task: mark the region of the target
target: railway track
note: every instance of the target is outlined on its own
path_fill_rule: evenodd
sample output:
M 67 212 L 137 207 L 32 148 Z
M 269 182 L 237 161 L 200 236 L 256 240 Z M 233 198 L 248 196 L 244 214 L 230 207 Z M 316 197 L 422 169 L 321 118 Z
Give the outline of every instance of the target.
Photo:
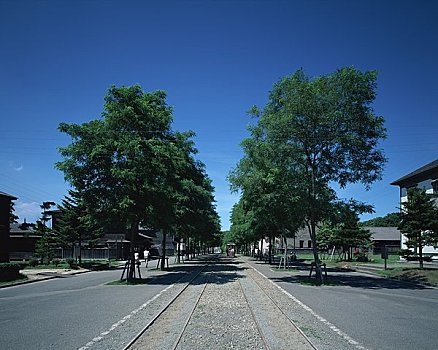
M 287 315 L 283 311 L 274 298 L 264 291 L 263 287 L 252 277 L 249 269 L 217 260 L 216 264 L 209 263 L 193 277 L 178 294 L 173 297 L 167 304 L 126 346 L 123 350 L 158 349 L 227 349 L 231 347 L 239 349 L 316 349 L 316 348 Z

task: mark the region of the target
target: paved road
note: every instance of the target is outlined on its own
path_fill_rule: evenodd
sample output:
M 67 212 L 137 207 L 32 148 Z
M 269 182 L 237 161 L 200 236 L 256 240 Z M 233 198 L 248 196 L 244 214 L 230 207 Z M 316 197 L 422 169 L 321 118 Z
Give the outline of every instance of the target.
M 304 304 L 313 310 L 315 321 L 318 315 L 328 322 L 319 322 L 314 325 L 302 325 L 310 333 L 320 333 L 317 328 L 335 326 L 343 333 L 359 343 L 356 347 L 362 346 L 368 349 L 436 349 L 438 342 L 438 289 L 430 288 L 419 285 L 405 283 L 353 272 L 345 273 L 329 271 L 329 275 L 335 286 L 316 287 L 305 285 L 298 282 L 308 275 L 308 270 L 299 273 L 295 272 L 286 272 L 274 270 L 266 264 L 248 260 L 253 266 Z
M 130 286 L 110 286 L 105 283 L 119 279 L 121 270 L 96 272 L 91 272 L 64 278 L 60 278 L 0 289 L 0 349 L 79 349 L 104 332 L 110 329 L 139 307 L 179 279 L 186 272 L 182 267 L 180 272 L 170 272 L 155 276 L 149 284 Z M 132 338 L 139 329 L 129 328 L 122 336 L 128 340 Z M 143 267 L 143 276 L 149 276 L 155 272 L 146 273 Z
M 144 285 L 122 287 L 104 285 L 119 278 L 121 271 L 94 272 L 7 288 L 0 289 L 0 349 L 87 349 L 99 348 L 98 337 L 105 333 L 115 343 L 120 344 L 131 339 L 144 325 L 139 318 L 144 312 L 136 313 L 145 303 L 160 294 L 159 300 L 164 297 L 163 291 L 188 271 L 186 263 L 179 271 L 159 272 L 148 271 L 149 282 Z M 379 278 L 356 273 L 344 273 L 328 272 L 337 285 L 320 287 L 305 286 L 298 283 L 301 275 L 308 272 L 295 273 L 274 271 L 266 264 L 254 262 L 250 259 L 244 259 L 286 291 L 290 296 L 303 303 L 303 312 L 296 318 L 303 331 L 321 345 L 320 349 L 334 349 L 325 342 L 324 337 L 333 337 L 332 342 L 338 337 L 342 337 L 352 344 L 351 349 L 401 349 L 435 349 L 438 342 L 437 322 L 438 310 L 438 290 Z

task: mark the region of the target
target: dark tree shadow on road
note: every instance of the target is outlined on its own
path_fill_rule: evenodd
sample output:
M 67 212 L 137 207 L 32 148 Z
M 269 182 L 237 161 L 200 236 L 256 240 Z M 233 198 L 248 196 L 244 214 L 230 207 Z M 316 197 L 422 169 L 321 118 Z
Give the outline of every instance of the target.
M 209 283 L 222 284 L 233 282 L 242 277 L 242 275 L 238 273 L 246 269 L 240 266 L 241 262 L 222 259 L 219 261 L 212 261 L 204 260 L 202 266 L 201 264 L 173 265 L 163 271 L 156 269 L 141 270 L 142 278 L 134 280 L 132 285 L 169 285 L 175 283 L 188 283 L 204 266 L 205 268 L 190 284 L 197 285 L 204 284 L 207 280 Z M 122 285 L 121 283 L 117 283 L 115 284 Z
M 328 285 L 345 286 L 356 288 L 369 289 L 375 290 L 376 289 L 405 289 L 418 290 L 431 289 L 431 287 L 419 283 L 402 281 L 393 279 L 381 278 L 377 276 L 366 276 L 352 273 L 354 274 L 346 274 L 330 275 L 329 273 L 327 279 Z M 310 283 L 316 279 L 313 277 L 309 279 L 309 276 L 299 275 L 294 276 L 276 277 L 271 280 L 277 282 L 299 283 L 304 284 L 312 284 Z

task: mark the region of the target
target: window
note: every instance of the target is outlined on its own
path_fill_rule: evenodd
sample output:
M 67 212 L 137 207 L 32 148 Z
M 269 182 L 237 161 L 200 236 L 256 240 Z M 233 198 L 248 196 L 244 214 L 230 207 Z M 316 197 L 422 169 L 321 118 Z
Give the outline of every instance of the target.
M 300 243 L 300 248 L 304 248 L 304 240 L 300 240 L 299 245 Z
M 438 194 L 438 179 L 434 179 L 433 181 L 432 179 L 431 185 L 432 183 L 433 193 L 434 194 Z
M 312 241 L 310 240 L 308 240 L 308 248 L 312 248 Z

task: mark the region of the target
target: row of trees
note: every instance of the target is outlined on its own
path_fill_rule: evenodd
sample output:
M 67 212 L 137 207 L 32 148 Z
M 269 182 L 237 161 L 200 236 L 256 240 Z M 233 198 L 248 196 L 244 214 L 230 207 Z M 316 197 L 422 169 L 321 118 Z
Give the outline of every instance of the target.
M 299 228 L 307 226 L 312 242 L 316 271 L 317 283 L 323 283 L 317 247 L 317 226 L 323 223 L 333 228 L 340 229 L 339 217 L 351 216 L 341 231 L 360 233 L 357 216 L 364 212 L 371 212 L 373 207 L 354 201 L 342 201 L 337 198 L 334 188 L 335 183 L 342 188 L 351 183 L 362 183 L 367 190 L 373 182 L 381 178 L 384 164 L 386 160 L 377 143 L 386 136 L 383 118 L 374 114 L 371 105 L 376 96 L 376 83 L 377 73 L 373 71 L 362 72 L 350 67 L 340 69 L 331 74 L 310 78 L 301 69 L 276 83 L 269 95 L 269 101 L 263 108 L 253 107 L 249 112 L 256 120 L 249 128 L 250 136 L 242 142 L 244 156 L 229 175 L 232 190 L 241 193 L 240 202 L 234 206 L 231 216 L 232 225 L 229 236 L 238 243 L 252 242 L 262 237 L 293 236 Z
M 217 240 L 219 229 L 219 219 L 215 209 L 213 187 L 202 163 L 195 159 L 196 150 L 193 140 L 194 132 L 179 132 L 172 130 L 172 109 L 166 104 L 166 94 L 162 91 L 146 93 L 138 85 L 130 87 L 111 87 L 105 97 L 104 111 L 101 118 L 82 124 L 73 124 L 61 123 L 58 129 L 71 137 L 73 143 L 58 150 L 63 158 L 55 167 L 64 172 L 65 179 L 71 184 L 73 189 L 64 200 L 60 208 L 64 213 L 59 234 L 63 235 L 67 242 L 80 241 L 84 232 L 95 232 L 96 227 L 128 230 L 130 234 L 132 262 L 134 258 L 134 249 L 139 225 L 150 228 L 161 229 L 163 233 L 162 253 L 165 254 L 165 236 L 171 232 L 178 232 L 178 237 L 206 242 Z M 132 278 L 134 274 L 133 263 L 128 272 L 128 278 Z M 166 260 L 162 259 L 162 269 Z

